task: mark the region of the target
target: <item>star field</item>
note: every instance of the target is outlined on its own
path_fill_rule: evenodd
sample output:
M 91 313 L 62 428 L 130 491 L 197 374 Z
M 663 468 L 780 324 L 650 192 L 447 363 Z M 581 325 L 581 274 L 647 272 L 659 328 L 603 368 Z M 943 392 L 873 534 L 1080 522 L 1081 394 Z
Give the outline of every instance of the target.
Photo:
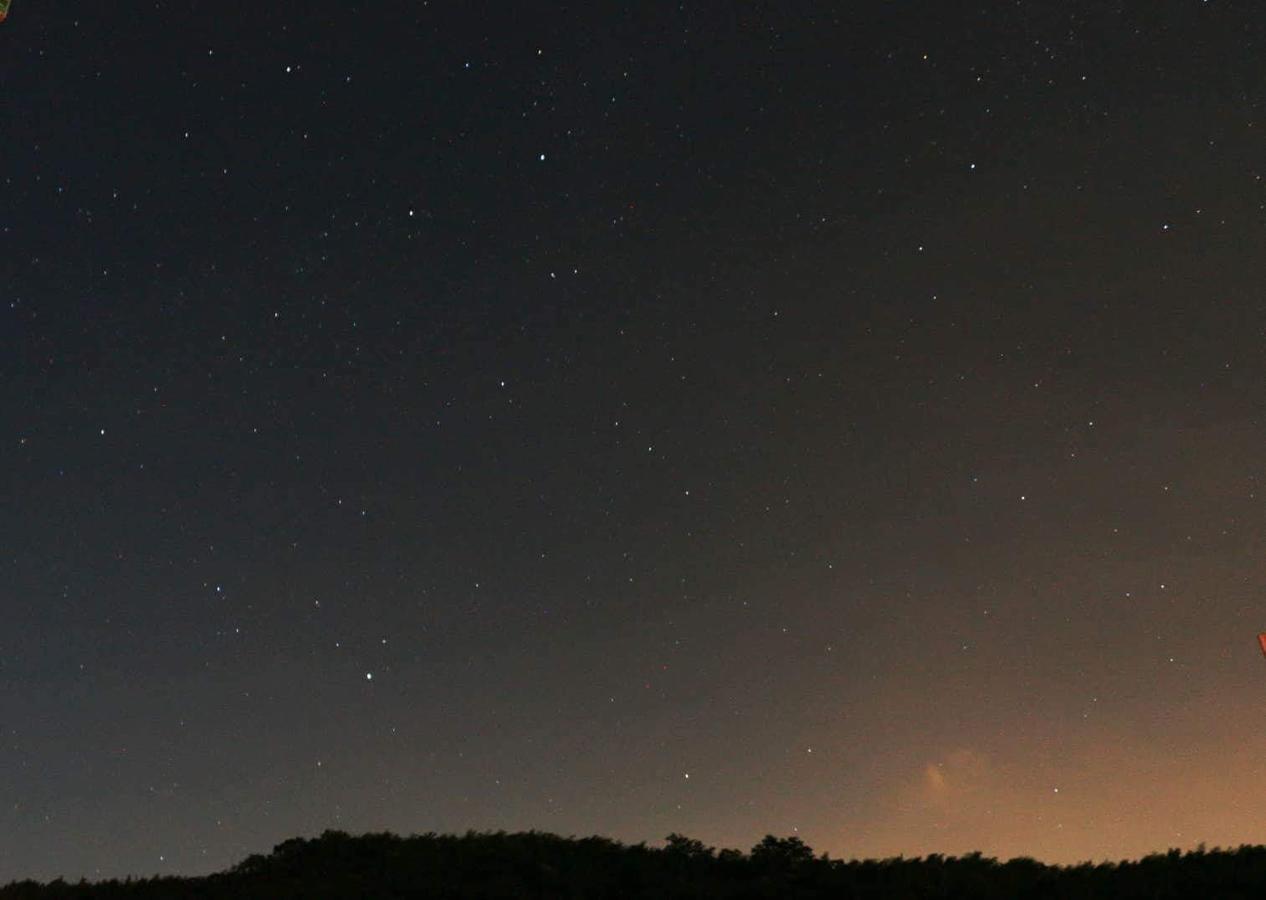
M 535 829 L 657 842 L 671 832 L 745 849 L 767 834 L 795 834 L 834 857 L 971 852 L 1063 862 L 1262 840 L 1266 817 L 1250 788 L 1266 775 L 1266 671 L 1253 637 L 1266 627 L 1264 596 L 1266 337 L 1266 27 L 1251 4 L 1222 2 L 765 5 L 317 4 L 232 10 L 168 0 L 126 10 L 15 1 L 0 38 L 0 880 L 214 872 L 297 834 Z

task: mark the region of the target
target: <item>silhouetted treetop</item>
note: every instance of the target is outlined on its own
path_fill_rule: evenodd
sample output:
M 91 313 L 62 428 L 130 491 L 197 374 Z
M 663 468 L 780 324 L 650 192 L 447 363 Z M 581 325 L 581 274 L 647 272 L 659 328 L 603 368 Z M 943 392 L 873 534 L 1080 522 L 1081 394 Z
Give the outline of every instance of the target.
M 714 848 L 678 833 L 669 834 L 662 848 L 623 844 L 603 837 L 567 838 L 542 832 L 397 835 L 386 833 L 353 836 L 341 831 L 327 831 L 317 837 L 285 840 L 268 853 L 249 856 L 226 872 L 199 878 L 157 878 L 89 883 L 19 881 L 0 888 L 0 900 L 222 898 L 331 898 L 485 898 L 540 898 L 622 900 L 701 898 L 752 900 L 759 898 L 968 898 L 1113 898 L 1245 898 L 1266 896 L 1266 848 L 1259 846 L 1153 854 L 1137 861 L 1053 867 L 1025 857 L 1003 862 L 974 853 L 967 856 L 845 861 L 819 857 L 799 837 L 766 836 L 748 852 Z

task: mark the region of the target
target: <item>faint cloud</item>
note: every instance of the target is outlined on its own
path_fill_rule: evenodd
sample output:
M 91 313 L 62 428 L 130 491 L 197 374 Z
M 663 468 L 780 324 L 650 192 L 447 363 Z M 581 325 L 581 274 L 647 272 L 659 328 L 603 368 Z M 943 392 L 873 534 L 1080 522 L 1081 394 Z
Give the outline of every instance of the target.
M 947 801 L 952 801 L 975 795 L 988 786 L 991 774 L 991 766 L 987 756 L 969 748 L 959 748 L 949 753 L 942 759 L 930 761 L 924 766 L 921 779 L 907 794 L 906 800 L 942 805 Z
M 900 853 L 963 852 L 996 846 L 996 841 L 989 840 L 998 826 L 997 813 L 1010 811 L 1014 774 L 1005 772 L 985 753 L 970 747 L 958 747 L 931 758 L 911 760 L 904 772 L 896 775 L 886 796 L 881 795 L 865 825 L 840 837 L 864 854 L 883 856 Z

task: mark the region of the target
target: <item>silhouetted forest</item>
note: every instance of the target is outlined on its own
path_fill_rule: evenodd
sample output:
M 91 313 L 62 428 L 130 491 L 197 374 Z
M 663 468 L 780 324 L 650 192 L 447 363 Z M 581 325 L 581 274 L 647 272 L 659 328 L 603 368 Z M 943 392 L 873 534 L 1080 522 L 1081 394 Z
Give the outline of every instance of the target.
M 16 882 L 0 888 L 0 900 L 73 898 L 421 898 L 656 898 L 981 898 L 1259 898 L 1266 895 L 1266 846 L 1242 846 L 1236 849 L 1155 854 L 1136 861 L 1051 867 L 1026 857 L 1003 863 L 981 855 L 841 861 L 817 855 L 798 838 L 766 837 L 748 853 L 714 849 L 680 835 L 670 835 L 664 848 L 630 845 L 600 837 L 564 838 L 545 833 L 468 833 L 463 836 L 429 834 L 404 838 L 387 833 L 356 836 L 329 830 L 316 839 L 291 839 L 275 847 L 270 855 L 252 855 L 227 872 L 196 878 L 159 878 L 98 882 Z

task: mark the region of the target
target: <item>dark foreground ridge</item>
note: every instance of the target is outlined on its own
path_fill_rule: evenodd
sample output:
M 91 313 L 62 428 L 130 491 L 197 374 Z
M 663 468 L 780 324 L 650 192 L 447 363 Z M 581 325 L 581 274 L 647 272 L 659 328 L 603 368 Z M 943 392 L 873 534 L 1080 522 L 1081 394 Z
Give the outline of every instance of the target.
M 429 834 L 404 838 L 388 833 L 357 836 L 329 830 L 316 839 L 288 839 L 266 856 L 253 855 L 227 872 L 196 878 L 170 877 L 120 881 L 40 884 L 29 881 L 0 886 L 0 900 L 87 898 L 443 898 L 803 898 L 1257 898 L 1266 895 L 1266 846 L 1243 846 L 1233 850 L 1170 851 L 1127 862 L 1053 867 L 1024 857 L 1003 863 L 980 855 L 843 861 L 817 855 L 799 839 L 767 837 L 748 853 L 714 849 L 674 833 L 662 850 L 600 838 L 564 838 L 546 833 L 468 833 L 463 836 Z

